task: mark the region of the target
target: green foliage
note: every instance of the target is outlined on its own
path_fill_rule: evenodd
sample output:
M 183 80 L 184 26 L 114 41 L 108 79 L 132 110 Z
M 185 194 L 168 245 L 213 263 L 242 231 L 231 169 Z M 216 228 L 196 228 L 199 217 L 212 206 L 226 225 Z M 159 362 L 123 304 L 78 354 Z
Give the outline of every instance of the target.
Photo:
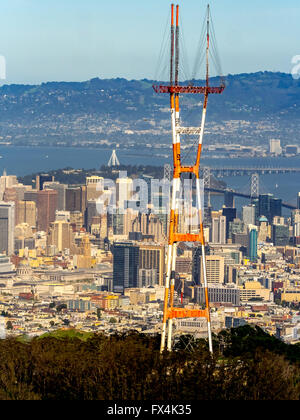
M 160 335 L 151 336 L 132 331 L 125 334 L 117 334 L 109 336 L 102 334 L 85 334 L 75 330 L 62 330 L 27 341 L 19 341 L 15 339 L 0 340 L 0 400 L 29 400 L 33 399 L 48 400 L 152 400 L 160 401 L 171 400 L 189 401 L 194 400 L 298 400 L 300 393 L 299 383 L 300 371 L 297 361 L 291 362 L 289 346 L 281 347 L 279 341 L 252 327 L 242 327 L 237 329 L 223 332 L 214 338 L 215 354 L 211 357 L 205 340 L 194 340 L 187 336 L 179 337 L 172 352 L 160 353 Z M 299 360 L 300 346 L 293 346 L 294 360 Z M 222 347 L 222 351 L 217 350 Z
M 117 323 L 117 319 L 113 317 L 111 318 L 110 318 L 109 322 L 113 324 Z
M 11 321 L 7 321 L 6 325 L 6 329 L 11 330 L 13 329 L 13 325 Z

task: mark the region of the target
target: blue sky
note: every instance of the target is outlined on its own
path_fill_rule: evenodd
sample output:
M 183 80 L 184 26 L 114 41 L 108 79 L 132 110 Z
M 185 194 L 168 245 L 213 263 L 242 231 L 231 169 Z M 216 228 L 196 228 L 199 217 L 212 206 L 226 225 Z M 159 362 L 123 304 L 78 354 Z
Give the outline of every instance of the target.
M 153 78 L 170 7 L 171 1 L 165 0 L 1 0 L 0 19 L 0 54 L 6 58 L 7 83 L 37 83 L 56 80 L 75 81 L 87 80 L 93 77 L 109 78 L 114 77 L 124 77 L 130 79 Z M 224 74 L 230 74 L 264 70 L 290 72 L 292 67 L 291 62 L 292 56 L 300 54 L 300 7 L 299 0 L 211 0 L 211 5 Z M 207 1 L 197 0 L 179 0 L 186 44 L 189 52 L 197 42 Z

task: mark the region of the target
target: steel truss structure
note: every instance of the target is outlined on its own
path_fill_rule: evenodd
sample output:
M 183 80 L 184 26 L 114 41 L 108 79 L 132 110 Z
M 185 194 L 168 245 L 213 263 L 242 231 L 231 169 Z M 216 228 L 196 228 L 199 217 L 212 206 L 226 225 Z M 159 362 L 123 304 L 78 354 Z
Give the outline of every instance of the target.
M 203 225 L 203 211 L 201 201 L 200 179 L 199 177 L 201 152 L 204 133 L 208 98 L 209 94 L 221 94 L 226 86 L 222 84 L 214 88 L 209 85 L 209 59 L 210 37 L 210 14 L 208 5 L 207 22 L 206 67 L 206 86 L 179 86 L 179 5 L 176 6 L 176 18 L 174 4 L 171 4 L 171 46 L 170 69 L 170 82 L 169 86 L 154 85 L 153 89 L 158 93 L 170 93 L 170 102 L 173 148 L 173 160 L 174 166 L 170 215 L 168 248 L 167 249 L 167 263 L 165 284 L 164 307 L 161 340 L 161 352 L 165 350 L 167 340 L 167 349 L 172 350 L 172 342 L 173 320 L 177 318 L 185 318 L 204 317 L 207 321 L 208 339 L 210 352 L 213 353 L 211 326 L 206 269 L 205 244 Z M 177 242 L 189 242 L 201 244 L 202 252 L 201 263 L 205 293 L 205 309 L 201 310 L 174 307 L 174 296 L 177 246 Z M 181 184 L 181 176 L 185 172 L 195 177 L 196 185 L 198 224 L 198 233 L 179 233 L 179 199 Z M 201 127 L 180 127 L 179 94 L 204 94 Z M 181 134 L 189 134 L 199 136 L 194 166 L 181 166 Z

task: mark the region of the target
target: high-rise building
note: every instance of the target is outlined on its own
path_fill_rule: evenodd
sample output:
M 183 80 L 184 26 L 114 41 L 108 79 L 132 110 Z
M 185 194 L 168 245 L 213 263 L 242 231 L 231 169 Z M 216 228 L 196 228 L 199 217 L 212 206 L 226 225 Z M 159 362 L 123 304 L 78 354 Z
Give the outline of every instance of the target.
M 225 207 L 232 208 L 234 208 L 235 204 L 234 197 L 234 193 L 231 191 L 226 191 L 224 195 L 224 203 Z
M 84 213 L 86 208 L 86 186 L 82 186 L 80 187 L 70 187 L 66 189 L 66 210 L 72 212 L 78 211 Z
M 285 225 L 273 225 L 272 228 L 272 240 L 275 246 L 285 246 L 289 244 L 289 227 Z
M 123 178 L 118 178 L 116 181 L 116 203 L 119 208 L 127 208 L 127 202 L 132 199 L 133 189 L 133 181 L 131 178 L 125 177 Z
M 9 256 L 14 253 L 14 241 L 15 219 L 15 203 L 10 203 L 0 202 L 0 253 L 4 253 Z
M 123 235 L 124 233 L 124 219 L 125 215 L 123 210 L 122 212 L 118 207 L 115 212 L 112 216 L 113 230 L 113 234 L 116 235 Z
M 91 232 L 91 228 L 93 220 L 97 215 L 98 217 L 97 204 L 96 199 L 91 199 L 87 201 L 87 206 L 85 214 L 85 226 L 87 231 L 90 232 Z
M 36 203 L 33 201 L 18 201 L 17 204 L 16 221 L 17 219 L 16 224 L 20 225 L 18 224 L 26 223 L 31 227 L 36 227 L 37 213 Z
M 71 211 L 70 214 L 70 222 L 73 229 L 75 231 L 79 232 L 82 228 L 84 224 L 84 218 L 82 212 L 78 211 Z
M 249 225 L 248 228 L 248 256 L 250 260 L 250 261 L 255 262 L 257 259 L 257 254 L 258 234 L 258 229 L 257 227 L 253 225 Z
M 282 212 L 282 200 L 280 199 L 274 198 L 273 194 L 263 194 L 259 196 L 259 216 L 264 216 L 268 219 L 269 223 L 272 223 L 275 216 L 281 216 Z
M 224 283 L 225 269 L 225 261 L 224 257 L 216 255 L 210 255 L 206 256 L 206 271 L 207 281 L 209 284 L 214 283 L 220 284 Z M 201 270 L 201 284 L 205 283 L 204 282 L 203 274 L 203 270 Z M 202 261 L 200 258 L 200 265 Z
M 215 255 L 207 255 L 206 258 L 206 270 L 207 282 L 211 284 L 223 284 L 225 277 L 225 259 L 223 256 Z M 199 247 L 194 250 L 193 261 L 193 280 L 196 285 L 204 284 L 203 272 L 202 267 L 202 256 L 201 247 Z
M 0 178 L 0 201 L 3 200 L 3 196 L 6 189 L 9 188 L 13 187 L 18 184 L 18 181 L 16 176 L 14 175 L 7 175 L 6 171 L 4 171 L 2 176 Z
M 270 139 L 269 143 L 270 149 L 270 153 L 272 154 L 279 155 L 283 152 L 282 151 L 280 139 Z
M 251 225 L 255 225 L 256 220 L 256 216 L 255 211 L 256 208 L 254 204 L 251 204 L 247 206 L 243 206 L 242 213 L 243 211 L 243 221 L 246 226 Z
M 113 287 L 115 292 L 119 292 L 123 293 L 125 288 L 138 287 L 139 285 L 139 246 L 138 246 L 131 242 L 115 242 L 112 247 L 113 257 Z
M 236 306 L 240 306 L 240 291 L 239 287 L 233 284 L 228 285 L 214 284 L 210 284 L 208 288 L 208 292 L 209 302 L 214 303 L 230 303 Z M 195 288 L 195 302 L 201 304 L 205 303 L 205 288 L 201 285 L 196 287 Z
M 68 187 L 69 186 L 65 184 L 61 184 L 58 182 L 44 182 L 43 187 L 43 189 L 51 189 L 57 191 L 58 196 L 57 201 L 57 209 L 60 211 L 64 211 L 66 208 L 66 191 Z
M 83 238 L 82 236 L 79 252 L 74 255 L 73 260 L 74 267 L 81 269 L 81 268 L 85 268 L 89 269 L 92 268 L 92 261 L 91 244 L 88 236 L 86 234 Z
M 274 198 L 272 200 L 271 198 L 270 217 L 273 218 L 276 216 L 277 216 L 281 217 L 282 213 L 282 199 Z
M 37 175 L 36 178 L 36 188 L 39 192 L 40 191 L 44 189 L 44 183 L 49 182 L 53 182 L 55 177 L 48 174 L 43 174 L 41 175 Z
M 139 213 L 137 217 L 134 220 L 132 224 L 132 232 L 140 232 L 146 237 L 148 236 L 153 241 L 159 243 L 165 241 L 165 238 L 163 224 L 160 219 L 157 215 L 150 213 L 151 214 Z
M 139 269 L 144 270 L 144 274 L 147 272 L 151 273 L 155 272 L 155 283 L 153 284 L 158 284 L 162 286 L 164 283 L 165 259 L 165 247 L 160 245 L 148 243 L 139 243 Z M 144 285 L 141 278 L 139 280 L 140 287 L 147 286 L 145 283 Z M 154 280 L 154 278 L 151 279 Z
M 234 221 L 236 218 L 237 213 L 236 208 L 223 207 L 222 211 L 222 215 L 226 217 L 226 241 L 229 237 L 229 223 Z
M 225 216 L 221 216 L 219 217 L 213 217 L 212 220 L 211 233 L 210 238 L 210 242 L 217 244 L 225 244 L 226 242 L 226 218 Z
M 58 252 L 61 252 L 66 249 L 71 249 L 73 245 L 74 234 L 72 229 L 70 223 L 63 221 L 56 221 L 51 224 L 49 231 L 47 244 L 55 246 Z
M 55 221 L 55 213 L 57 209 L 57 191 L 51 190 L 39 190 L 37 196 L 37 227 L 38 231 L 42 231 L 47 232 L 49 227 L 51 223 Z
M 239 219 L 235 219 L 231 222 L 229 222 L 229 230 L 228 237 L 231 241 L 233 238 L 233 234 L 238 233 L 244 233 L 244 222 Z
M 104 178 L 102 177 L 96 176 L 86 177 L 86 199 L 87 201 L 92 200 L 97 200 L 100 196 L 102 193 L 104 189 Z

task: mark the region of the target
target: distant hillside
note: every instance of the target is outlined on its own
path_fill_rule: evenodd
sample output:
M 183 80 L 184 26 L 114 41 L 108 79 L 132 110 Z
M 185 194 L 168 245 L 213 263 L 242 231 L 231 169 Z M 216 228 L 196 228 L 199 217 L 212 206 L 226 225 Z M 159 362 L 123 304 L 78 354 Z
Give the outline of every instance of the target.
M 169 101 L 168 95 L 159 95 L 153 92 L 151 80 L 130 81 L 120 78 L 102 80 L 97 78 L 84 82 L 50 82 L 39 85 L 5 85 L 0 88 L 0 141 L 21 145 L 83 145 L 120 143 L 121 147 L 129 147 L 136 144 L 155 143 L 168 143 L 170 126 L 168 109 Z M 250 74 L 228 75 L 226 91 L 221 95 L 212 95 L 209 99 L 207 134 L 207 142 L 239 143 L 262 144 L 272 137 L 281 138 L 283 143 L 299 143 L 300 113 L 300 80 L 294 80 L 291 75 L 282 73 L 261 72 Z M 191 124 L 199 124 L 201 109 L 198 105 L 202 98 L 197 95 L 186 95 L 183 101 L 183 117 Z

